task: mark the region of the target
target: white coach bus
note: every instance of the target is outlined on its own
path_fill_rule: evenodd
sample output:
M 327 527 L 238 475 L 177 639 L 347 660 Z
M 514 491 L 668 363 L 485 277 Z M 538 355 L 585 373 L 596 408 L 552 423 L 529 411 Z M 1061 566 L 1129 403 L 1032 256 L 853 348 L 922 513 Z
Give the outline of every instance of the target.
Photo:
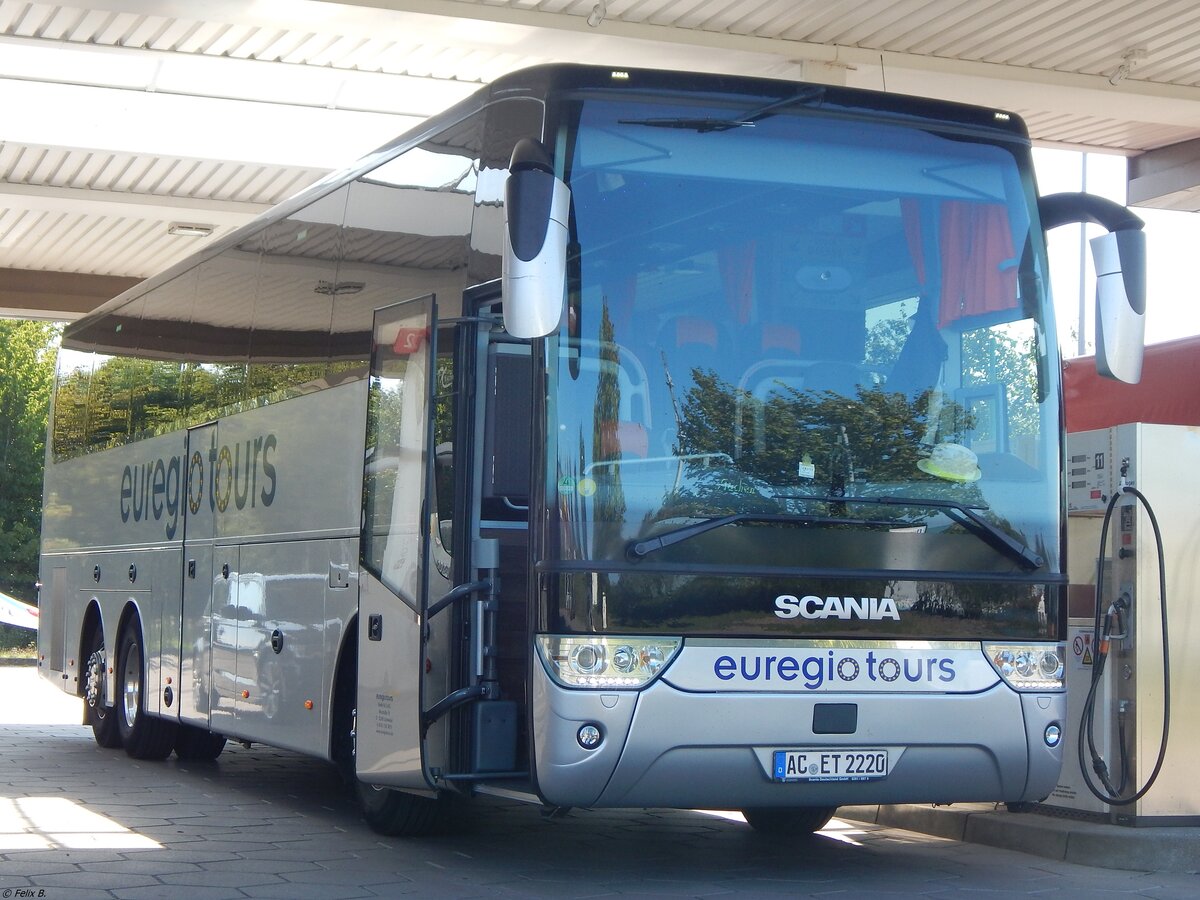
M 1115 376 L 1135 379 L 1140 366 L 1140 222 L 1121 207 L 1081 195 L 1036 196 L 1024 124 L 1004 112 L 831 87 L 691 74 L 553 66 L 515 73 L 66 328 L 59 362 L 45 480 L 39 661 L 42 676 L 81 697 L 97 742 L 141 759 L 217 757 L 227 739 L 270 744 L 331 760 L 355 787 L 372 828 L 415 835 L 438 824 L 451 797 L 495 792 L 553 806 L 741 809 L 755 829 L 809 832 L 845 803 L 1043 799 L 1057 783 L 1064 716 L 1065 561 L 1060 359 L 1047 287 L 1044 229 L 1071 220 L 1099 221 L 1101 357 Z

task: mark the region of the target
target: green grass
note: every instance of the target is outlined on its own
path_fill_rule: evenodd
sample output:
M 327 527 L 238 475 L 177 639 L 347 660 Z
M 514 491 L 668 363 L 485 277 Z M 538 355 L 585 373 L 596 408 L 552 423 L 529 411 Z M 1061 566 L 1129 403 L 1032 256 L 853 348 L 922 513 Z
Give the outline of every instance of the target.
M 36 654 L 36 634 L 28 629 L 17 628 L 6 625 L 0 625 L 0 659 L 34 658 Z

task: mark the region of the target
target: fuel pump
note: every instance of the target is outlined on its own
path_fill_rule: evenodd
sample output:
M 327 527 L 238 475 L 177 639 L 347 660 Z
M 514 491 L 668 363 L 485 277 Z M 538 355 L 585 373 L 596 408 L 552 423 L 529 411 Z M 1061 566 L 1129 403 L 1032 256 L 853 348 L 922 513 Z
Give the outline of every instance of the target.
M 1200 509 L 1193 499 L 1200 494 L 1200 428 L 1138 423 L 1068 435 L 1066 464 L 1068 488 L 1069 631 L 1067 752 L 1059 784 L 1043 806 L 1126 825 L 1200 825 L 1200 784 L 1194 761 L 1200 751 L 1200 722 L 1193 693 L 1186 688 L 1200 681 L 1200 608 L 1189 601 L 1200 579 Z
M 1159 596 L 1162 642 L 1162 733 L 1154 765 L 1145 783 L 1128 794 L 1131 765 L 1128 757 L 1127 702 L 1119 702 L 1117 712 L 1117 738 L 1118 768 L 1115 779 L 1107 761 L 1096 746 L 1094 732 L 1097 693 L 1113 642 L 1128 640 L 1132 597 L 1128 590 L 1121 591 L 1102 616 L 1103 600 L 1106 596 L 1103 564 L 1097 566 L 1096 607 L 1092 642 L 1097 650 L 1088 694 L 1084 706 L 1077 743 L 1079 763 L 1085 785 L 1096 798 L 1113 806 L 1129 806 L 1147 795 L 1161 772 L 1169 740 L 1171 712 L 1169 617 L 1167 613 L 1167 591 L 1161 531 L 1153 510 L 1145 496 L 1127 481 L 1130 462 L 1127 458 L 1121 461 L 1119 486 L 1107 505 L 1102 527 L 1098 560 L 1104 560 L 1113 512 L 1125 495 L 1135 497 L 1144 507 L 1154 533 L 1159 575 Z M 1088 759 L 1095 779 L 1089 774 Z M 1131 552 L 1122 548 L 1118 554 Z

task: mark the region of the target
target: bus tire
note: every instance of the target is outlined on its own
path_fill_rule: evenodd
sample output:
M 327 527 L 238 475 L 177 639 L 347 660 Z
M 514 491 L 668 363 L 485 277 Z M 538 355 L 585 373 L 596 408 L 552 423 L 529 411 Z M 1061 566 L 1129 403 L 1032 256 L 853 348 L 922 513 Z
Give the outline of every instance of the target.
M 449 807 L 447 798 L 430 798 L 364 783 L 357 776 L 354 732 L 356 725 L 357 673 L 357 645 L 353 636 L 344 650 L 336 671 L 334 690 L 334 708 L 332 722 L 331 757 L 341 776 L 356 797 L 365 820 L 376 833 L 392 836 L 422 836 L 441 830 L 449 819 Z
M 389 788 L 358 782 L 357 789 L 360 807 L 369 826 L 376 832 L 384 835 L 410 837 L 423 836 L 436 832 L 444 826 L 447 816 L 447 803 L 445 799 L 424 797 Z
M 105 649 L 102 629 L 98 622 L 90 627 L 85 646 L 83 689 L 85 724 L 91 727 L 95 741 L 101 747 L 113 749 L 122 747 L 122 739 L 117 720 L 118 716 L 115 707 L 106 706 L 106 670 L 108 659 Z
M 178 759 L 186 761 L 214 761 L 222 752 L 226 743 L 226 738 L 200 727 L 181 723 L 177 727 L 174 743 L 174 751 Z
M 755 831 L 767 834 L 800 836 L 809 835 L 824 828 L 833 816 L 837 807 L 820 807 L 770 808 L 754 808 L 741 810 L 747 822 Z
M 134 617 L 128 620 L 122 629 L 119 643 L 117 677 L 118 695 L 115 712 L 126 754 L 135 759 L 152 760 L 165 759 L 174 749 L 176 727 L 174 723 L 145 713 L 145 663 L 138 619 Z

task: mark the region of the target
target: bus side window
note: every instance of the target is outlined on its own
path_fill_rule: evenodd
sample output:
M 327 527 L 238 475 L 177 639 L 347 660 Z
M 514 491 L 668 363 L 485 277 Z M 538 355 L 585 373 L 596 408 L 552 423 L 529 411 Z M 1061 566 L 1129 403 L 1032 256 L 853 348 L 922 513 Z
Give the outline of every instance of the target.
M 532 419 L 532 359 L 529 346 L 522 344 L 494 344 L 489 347 L 488 360 L 484 444 L 484 466 L 482 490 L 482 518 L 494 520 L 521 520 L 526 519 L 530 489 L 530 423 Z

